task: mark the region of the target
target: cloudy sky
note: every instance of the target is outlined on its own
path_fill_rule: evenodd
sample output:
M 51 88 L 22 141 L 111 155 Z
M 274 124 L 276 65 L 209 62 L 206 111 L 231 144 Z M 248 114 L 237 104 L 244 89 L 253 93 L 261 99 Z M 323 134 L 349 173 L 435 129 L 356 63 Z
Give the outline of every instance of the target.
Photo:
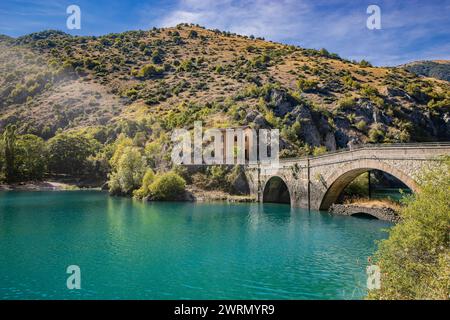
M 260 36 L 270 40 L 312 48 L 325 48 L 349 59 L 366 59 L 377 65 L 396 65 L 415 60 L 450 59 L 450 0 L 384 0 L 248 0 L 154 0 L 150 1 L 80 0 L 61 1 L 51 0 L 1 0 L 0 5 L 0 33 L 12 36 L 18 36 L 47 29 L 58 29 L 72 34 L 87 35 L 96 35 L 138 29 L 148 29 L 152 27 L 173 26 L 182 22 L 197 23 L 208 28 L 216 28 L 241 34 Z M 81 8 L 81 30 L 72 31 L 66 29 L 66 8 L 73 3 Z M 381 10 L 381 30 L 369 30 L 365 24 L 370 15 L 366 12 L 369 5 L 378 5 Z

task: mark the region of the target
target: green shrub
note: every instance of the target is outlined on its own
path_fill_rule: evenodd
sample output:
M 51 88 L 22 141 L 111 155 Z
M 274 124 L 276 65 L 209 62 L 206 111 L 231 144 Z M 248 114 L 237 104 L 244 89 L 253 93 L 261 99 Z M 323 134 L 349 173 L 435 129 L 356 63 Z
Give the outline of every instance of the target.
M 372 143 L 379 143 L 383 142 L 385 135 L 385 133 L 381 130 L 379 126 L 375 126 L 370 129 L 368 134 L 369 142 Z
M 154 174 L 153 170 L 149 169 L 148 168 L 143 178 L 141 187 L 133 192 L 133 196 L 138 199 L 142 199 L 151 195 L 150 186 L 153 182 L 155 178 L 155 174 Z
M 363 60 L 360 61 L 359 64 L 361 67 L 372 67 L 372 64 L 368 61 L 363 59 Z
M 449 235 L 450 217 L 450 199 L 449 195 L 450 185 L 450 160 L 448 156 L 434 169 L 426 172 L 423 176 L 420 183 L 420 192 L 406 201 L 406 205 L 401 211 L 402 221 L 389 230 L 389 238 L 381 242 L 375 257 L 375 262 L 380 267 L 381 275 L 381 289 L 369 291 L 368 299 L 379 299 L 410 300 L 415 299 L 424 300 L 433 299 L 448 300 L 450 285 L 450 239 Z
M 162 75 L 164 72 L 164 68 L 156 66 L 157 65 L 151 64 L 147 64 L 138 71 L 134 70 L 133 70 L 132 74 L 137 77 L 143 79 L 147 79 L 158 76 Z
M 324 146 L 315 146 L 313 149 L 313 153 L 312 151 L 313 156 L 319 156 L 325 154 L 327 152 L 327 148 Z
M 364 84 L 360 90 L 360 93 L 363 97 L 368 98 L 380 95 L 377 89 L 369 85 L 365 84 L 365 86 Z
M 217 65 L 215 68 L 215 72 L 220 74 L 223 73 L 224 69 L 221 65 Z
M 362 120 L 361 120 L 356 124 L 356 128 L 361 131 L 365 131 L 367 129 L 367 125 L 366 121 Z
M 195 68 L 195 66 L 192 60 L 188 59 L 181 62 L 178 68 L 178 70 L 181 70 L 187 72 L 193 71 Z
M 303 79 L 299 79 L 297 82 L 297 87 L 300 91 L 304 92 L 308 92 L 317 90 L 318 82 L 319 81 L 313 80 Z
M 186 184 L 185 180 L 177 174 L 173 172 L 169 172 L 157 176 L 149 188 L 153 200 L 173 200 L 177 199 L 185 192 L 185 188 Z
M 351 88 L 358 89 L 360 88 L 360 84 L 350 75 L 347 75 L 342 77 L 342 81 L 346 87 Z
M 353 108 L 356 106 L 356 102 L 355 98 L 351 97 L 342 97 L 338 102 L 338 108 L 341 109 L 348 109 Z

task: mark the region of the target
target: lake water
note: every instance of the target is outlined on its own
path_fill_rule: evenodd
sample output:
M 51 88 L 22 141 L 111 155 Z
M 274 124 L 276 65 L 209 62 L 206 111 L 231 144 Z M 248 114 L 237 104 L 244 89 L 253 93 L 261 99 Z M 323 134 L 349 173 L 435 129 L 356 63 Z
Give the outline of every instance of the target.
M 0 299 L 245 299 L 360 299 L 365 295 L 367 258 L 376 250 L 375 240 L 387 237 L 385 229 L 391 225 L 387 222 L 360 218 L 331 216 L 326 213 L 294 209 L 282 204 L 244 204 L 144 203 L 127 199 L 113 198 L 102 192 L 82 191 L 65 192 L 0 192 Z M 70 265 L 79 265 L 81 272 L 81 290 L 68 290 L 66 284 L 67 277 L 66 268 Z

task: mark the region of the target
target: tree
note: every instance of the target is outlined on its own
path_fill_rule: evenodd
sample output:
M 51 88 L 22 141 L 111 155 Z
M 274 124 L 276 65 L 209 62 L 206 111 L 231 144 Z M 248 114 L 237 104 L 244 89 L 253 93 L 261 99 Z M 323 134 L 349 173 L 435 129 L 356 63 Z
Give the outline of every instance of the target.
M 5 175 L 7 183 L 14 182 L 16 178 L 15 171 L 15 152 L 16 130 L 16 125 L 8 125 L 5 130 L 3 134 L 4 147 L 5 163 Z
M 169 172 L 157 176 L 154 182 L 149 187 L 153 200 L 176 200 L 181 195 L 185 192 L 185 188 L 186 184 L 185 180 L 177 174 L 173 172 Z
M 389 238 L 380 243 L 375 259 L 381 270 L 381 289 L 371 291 L 367 297 L 371 299 L 448 299 L 450 284 L 450 243 L 449 236 L 450 216 L 450 199 L 449 195 L 450 185 L 450 159 L 448 155 L 437 168 L 428 171 L 424 174 L 420 183 L 420 192 L 407 200 L 406 205 L 401 212 L 402 221 L 389 231 Z
M 92 138 L 90 138 L 78 133 L 60 133 L 48 141 L 47 150 L 48 148 L 48 163 L 49 171 L 56 174 L 81 175 L 85 173 L 85 171 L 89 157 L 95 154 L 100 148 L 99 142 Z
M 14 167 L 17 174 L 17 180 L 23 181 L 32 180 L 41 180 L 46 170 L 46 162 L 45 143 L 43 139 L 31 134 L 25 134 L 27 135 L 18 136 L 15 145 L 15 162 Z
M 121 152 L 120 156 L 115 158 L 118 160 L 112 164 L 112 168 L 113 172 L 110 174 L 109 185 L 109 190 L 112 195 L 131 195 L 134 190 L 138 189 L 141 185 L 145 171 L 146 171 L 145 162 L 139 148 L 130 146 L 126 146 Z

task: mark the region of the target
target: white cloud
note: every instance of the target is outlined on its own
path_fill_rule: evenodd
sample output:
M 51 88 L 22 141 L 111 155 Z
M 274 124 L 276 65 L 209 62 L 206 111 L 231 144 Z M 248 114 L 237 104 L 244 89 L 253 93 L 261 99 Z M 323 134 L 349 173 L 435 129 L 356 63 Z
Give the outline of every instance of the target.
M 256 0 L 241 2 L 228 0 L 208 1 L 182 0 L 179 4 L 176 10 L 171 12 L 161 19 L 160 26 L 173 26 L 181 22 L 196 23 L 211 28 L 216 28 L 241 34 L 262 36 L 276 38 L 281 34 L 289 35 L 298 31 L 301 24 L 300 17 L 309 8 L 302 1 L 282 0 Z

